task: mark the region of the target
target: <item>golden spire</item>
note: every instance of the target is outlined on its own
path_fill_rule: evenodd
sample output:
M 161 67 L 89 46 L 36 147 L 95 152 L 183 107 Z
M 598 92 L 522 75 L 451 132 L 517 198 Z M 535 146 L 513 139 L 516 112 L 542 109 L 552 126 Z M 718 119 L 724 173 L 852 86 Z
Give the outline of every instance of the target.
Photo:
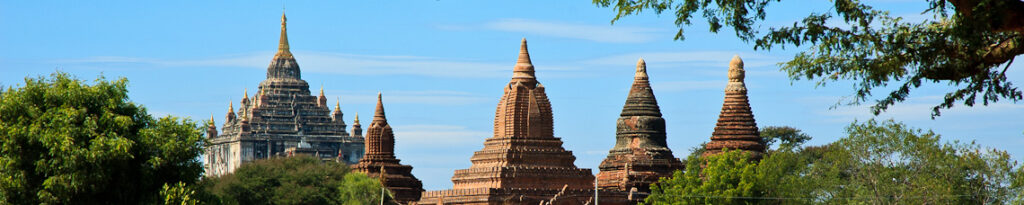
M 513 70 L 514 72 L 513 79 L 528 79 L 527 81 L 535 80 L 535 71 L 531 61 L 527 46 L 527 42 L 524 37 L 521 42 L 521 46 L 519 56 L 516 64 Z
M 325 96 L 324 93 L 324 88 L 323 84 L 321 84 L 320 93 L 320 97 L 324 97 Z
M 274 56 L 289 57 L 293 54 L 290 53 L 290 47 L 288 41 L 286 23 L 287 19 L 285 15 L 284 11 L 282 11 L 281 24 L 281 31 L 279 43 L 279 48 L 277 54 Z
M 248 95 L 247 88 L 244 88 L 243 100 L 244 99 L 248 99 Z
M 233 102 L 229 100 L 229 113 L 233 112 L 234 108 L 233 107 Z
M 335 111 L 341 112 L 340 111 L 340 97 L 338 97 L 336 102 Z
M 211 116 L 209 120 L 209 126 L 215 126 L 214 116 L 211 112 Z
M 635 79 L 640 80 L 642 79 L 645 80 L 649 78 L 646 69 L 646 64 L 643 58 L 640 58 L 637 63 L 635 77 Z
M 355 114 L 354 125 L 358 125 L 360 124 L 359 119 L 359 115 L 357 111 Z

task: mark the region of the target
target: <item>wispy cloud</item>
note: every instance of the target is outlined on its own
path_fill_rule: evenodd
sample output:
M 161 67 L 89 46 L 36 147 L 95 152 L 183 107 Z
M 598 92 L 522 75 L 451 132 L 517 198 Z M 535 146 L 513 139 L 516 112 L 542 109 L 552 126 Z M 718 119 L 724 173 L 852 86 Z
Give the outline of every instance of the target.
M 932 108 L 940 103 L 942 98 L 941 96 L 923 96 L 908 99 L 902 103 L 897 104 L 891 107 L 877 116 L 871 114 L 870 110 L 871 102 L 866 102 L 865 104 L 853 106 L 839 106 L 830 110 L 820 111 L 819 114 L 832 117 L 832 121 L 843 122 L 847 122 L 853 119 L 866 119 L 875 118 L 884 119 L 893 118 L 901 120 L 931 120 L 931 116 Z M 948 109 L 941 110 L 942 114 L 938 119 L 951 118 L 955 116 L 978 115 L 994 115 L 1014 113 L 1024 113 L 1024 105 L 1004 102 L 999 102 L 987 105 L 977 105 L 973 107 L 968 107 L 961 105 Z M 835 99 L 839 97 L 831 98 L 828 102 L 825 98 L 817 97 L 815 98 L 804 98 L 810 103 L 835 103 Z
M 478 144 L 482 142 L 485 138 L 489 137 L 493 134 L 485 131 L 471 130 L 464 126 L 446 125 L 436 125 L 422 124 L 420 125 L 402 125 L 393 127 L 397 141 L 404 144 L 420 146 L 425 145 L 438 146 L 457 145 Z
M 392 56 L 358 55 L 338 53 L 310 52 L 296 51 L 297 60 L 305 73 L 329 73 L 353 75 L 413 75 L 439 77 L 507 77 L 511 65 L 467 60 L 455 60 L 416 56 Z M 57 63 L 68 64 L 146 64 L 159 67 L 240 67 L 265 69 L 274 53 L 253 53 L 247 54 L 205 59 L 164 59 L 105 56 L 76 59 L 68 59 L 58 60 Z
M 773 66 L 782 60 L 776 57 L 752 53 L 742 53 L 722 51 L 688 51 L 686 52 L 647 52 L 631 53 L 601 57 L 589 60 L 583 61 L 585 63 L 599 65 L 608 65 L 625 66 L 634 65 L 639 58 L 643 58 L 649 64 L 679 64 L 684 63 L 688 65 L 718 67 L 728 66 L 728 62 L 736 55 L 739 55 L 743 60 L 745 67 L 752 67 Z
M 483 28 L 494 30 L 526 33 L 530 34 L 557 37 L 587 40 L 591 41 L 609 43 L 640 43 L 649 42 L 662 37 L 660 34 L 664 34 L 664 30 L 651 28 L 622 26 L 577 24 L 571 23 L 543 21 L 524 19 L 500 19 L 483 24 Z M 466 29 L 465 27 L 453 26 L 439 26 L 440 29 Z
M 428 90 L 426 91 L 387 91 L 382 93 L 382 98 L 386 104 L 419 104 L 442 105 L 462 105 L 480 103 L 491 103 L 493 99 L 467 92 L 436 90 Z M 377 98 L 376 93 L 364 92 L 366 93 L 358 93 L 350 91 L 345 91 L 341 93 L 328 93 L 329 96 L 340 96 L 341 100 L 344 104 L 371 104 L 376 103 Z
M 709 80 L 707 81 L 680 81 L 658 82 L 653 83 L 652 87 L 659 92 L 666 92 L 689 91 L 695 90 L 718 89 L 723 89 L 727 82 L 724 80 Z

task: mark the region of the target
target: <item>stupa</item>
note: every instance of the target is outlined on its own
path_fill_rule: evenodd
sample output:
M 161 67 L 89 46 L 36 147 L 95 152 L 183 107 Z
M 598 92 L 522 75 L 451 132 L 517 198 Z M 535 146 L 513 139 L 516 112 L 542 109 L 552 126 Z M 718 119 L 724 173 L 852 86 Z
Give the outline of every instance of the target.
M 711 137 L 711 141 L 706 144 L 705 149 L 704 156 L 712 155 L 720 153 L 725 149 L 732 150 L 741 150 L 749 152 L 752 159 L 760 159 L 764 153 L 766 148 L 759 133 L 750 105 L 747 94 L 748 91 L 744 83 L 745 75 L 744 65 L 742 60 L 737 54 L 730 62 L 728 74 L 729 81 L 725 89 L 725 97 L 720 116 Z
M 378 101 L 374 117 L 367 130 L 367 134 L 365 138 L 365 153 L 358 163 L 352 166 L 355 171 L 367 174 L 370 177 L 382 180 L 382 184 L 390 190 L 395 200 L 402 204 L 407 204 L 418 201 L 423 190 L 421 181 L 411 174 L 412 167 L 408 165 L 404 165 L 400 164 L 400 160 L 395 157 L 394 150 L 395 140 L 391 126 L 388 124 L 382 104 L 381 95 L 378 93 Z
M 674 171 L 682 169 L 683 165 L 679 159 L 674 157 L 666 142 L 666 125 L 649 82 L 649 78 L 644 60 L 640 59 L 637 64 L 634 80 L 622 111 L 616 123 L 616 144 L 609 152 L 608 156 L 599 166 L 600 171 L 597 176 L 599 188 L 629 192 L 633 191 L 635 202 L 643 201 L 644 196 L 650 193 L 650 185 L 662 177 L 670 177 Z

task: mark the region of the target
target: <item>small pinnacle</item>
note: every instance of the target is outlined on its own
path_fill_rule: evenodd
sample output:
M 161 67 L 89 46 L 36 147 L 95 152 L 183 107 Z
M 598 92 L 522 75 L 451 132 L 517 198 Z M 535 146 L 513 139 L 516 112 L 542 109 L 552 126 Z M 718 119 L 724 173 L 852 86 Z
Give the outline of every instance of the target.
M 648 77 L 646 69 L 646 64 L 643 58 L 640 58 L 637 63 L 635 77 L 637 79 L 647 79 Z

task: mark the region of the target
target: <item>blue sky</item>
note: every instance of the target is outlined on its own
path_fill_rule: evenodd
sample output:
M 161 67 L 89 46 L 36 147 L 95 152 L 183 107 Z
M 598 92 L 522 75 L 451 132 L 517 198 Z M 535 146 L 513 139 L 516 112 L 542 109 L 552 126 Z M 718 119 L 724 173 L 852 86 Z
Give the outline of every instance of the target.
M 609 23 L 615 12 L 609 8 L 599 8 L 587 1 L 440 1 L 365 2 L 289 1 L 287 5 L 290 45 L 314 94 L 322 83 L 332 105 L 338 97 L 349 124 L 356 112 L 361 112 L 364 124 L 371 120 L 376 92 L 382 91 L 389 122 L 395 130 L 397 155 L 430 190 L 450 188 L 453 170 L 470 167 L 469 158 L 492 133 L 494 110 L 517 57 L 520 38 L 527 38 L 539 81 L 545 84 L 554 112 L 555 133 L 577 157 L 576 166 L 595 169 L 614 143 L 615 123 L 628 91 L 638 57 L 645 57 L 655 93 L 668 124 L 668 144 L 677 157 L 685 157 L 693 147 L 709 139 L 722 104 L 728 59 L 737 54 L 745 60 L 752 107 L 759 126 L 782 125 L 797 127 L 814 137 L 810 144 L 825 144 L 845 135 L 842 129 L 851 122 L 873 118 L 865 106 L 846 106 L 830 109 L 838 100 L 853 93 L 850 82 L 831 83 L 826 87 L 815 87 L 813 81 L 791 81 L 775 64 L 793 56 L 800 48 L 757 51 L 725 29 L 719 34 L 710 33 L 701 21 L 688 28 L 687 41 L 674 41 L 674 16 L 649 13 L 625 18 L 613 25 Z M 202 121 L 212 115 L 222 124 L 229 100 L 237 104 L 246 88 L 255 91 L 276 48 L 283 1 L 200 1 L 178 2 L 123 1 L 0 1 L 0 82 L 3 86 L 23 84 L 23 77 L 66 71 L 83 79 L 128 77 L 131 100 L 146 106 L 155 115 L 178 115 Z M 1024 104 L 1003 101 L 984 107 L 956 107 L 933 121 L 928 113 L 951 87 L 939 84 L 915 90 L 909 99 L 876 118 L 897 120 L 922 129 L 932 129 L 948 140 L 971 141 L 1010 152 L 1017 159 L 1024 157 Z M 829 12 L 826 1 L 795 1 L 772 6 L 762 28 L 789 24 L 810 12 Z M 919 1 L 867 1 L 873 5 L 909 19 L 924 19 L 919 13 L 928 5 Z M 1024 83 L 1019 62 L 1006 72 L 1012 82 Z

